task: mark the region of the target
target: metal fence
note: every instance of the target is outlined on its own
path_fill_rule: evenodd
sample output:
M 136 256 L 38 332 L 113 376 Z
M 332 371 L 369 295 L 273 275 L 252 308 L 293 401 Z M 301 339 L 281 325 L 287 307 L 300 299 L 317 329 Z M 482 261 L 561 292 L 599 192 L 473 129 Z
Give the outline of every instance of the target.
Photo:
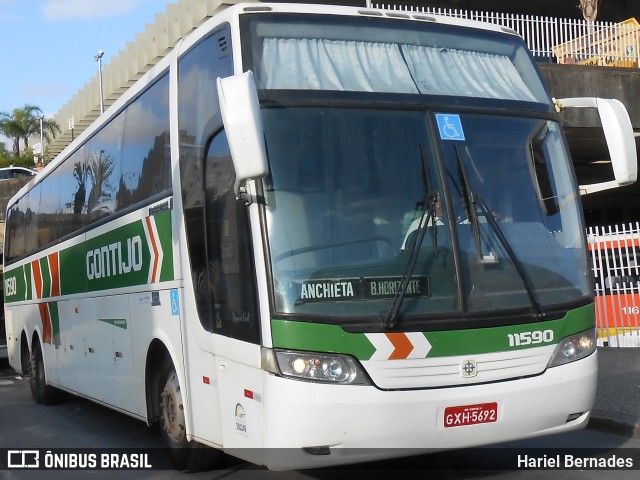
M 602 346 L 621 347 L 640 347 L 640 223 L 609 227 L 590 227 L 587 231 L 588 246 L 592 261 L 592 268 L 595 280 L 597 331 L 598 335 L 598 344 Z
M 626 67 L 639 67 L 640 25 L 634 18 L 621 23 L 605 22 L 589 22 L 582 20 L 542 16 L 513 14 L 433 7 L 410 7 L 391 4 L 368 2 L 370 7 L 385 10 L 406 11 L 449 16 L 493 23 L 515 30 L 525 41 L 535 57 L 539 60 L 563 63 Z

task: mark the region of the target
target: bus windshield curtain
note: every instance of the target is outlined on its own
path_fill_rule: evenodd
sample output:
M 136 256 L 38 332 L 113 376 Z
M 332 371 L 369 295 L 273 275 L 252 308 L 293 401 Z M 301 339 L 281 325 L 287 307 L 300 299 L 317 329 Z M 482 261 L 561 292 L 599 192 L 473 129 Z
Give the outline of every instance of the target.
M 408 93 L 419 93 L 398 46 L 393 44 L 317 39 L 281 39 L 265 38 L 263 47 L 261 79 L 262 83 L 261 87 L 267 89 L 300 89 Z
M 446 48 L 441 48 L 403 45 L 402 49 L 408 63 L 409 68 L 422 94 L 449 95 L 526 101 L 536 101 L 534 96 L 521 78 L 513 64 L 507 56 Z
M 536 100 L 507 56 L 445 48 L 353 41 L 318 39 L 290 39 L 264 38 L 258 88 L 269 89 L 295 89 L 353 91 L 463 96 L 528 101 Z

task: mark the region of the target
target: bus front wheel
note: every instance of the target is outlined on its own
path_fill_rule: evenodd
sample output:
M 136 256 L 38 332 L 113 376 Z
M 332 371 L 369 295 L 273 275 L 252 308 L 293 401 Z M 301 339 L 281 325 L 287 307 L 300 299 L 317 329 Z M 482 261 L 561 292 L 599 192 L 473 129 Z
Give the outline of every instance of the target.
M 219 456 L 221 451 L 205 446 L 196 442 L 188 442 L 186 435 L 186 420 L 181 389 L 175 369 L 171 367 L 165 370 L 164 380 L 161 384 L 162 388 L 159 399 L 160 411 L 160 429 L 164 445 L 169 448 L 170 460 L 175 468 L 181 470 L 199 470 L 212 468 Z

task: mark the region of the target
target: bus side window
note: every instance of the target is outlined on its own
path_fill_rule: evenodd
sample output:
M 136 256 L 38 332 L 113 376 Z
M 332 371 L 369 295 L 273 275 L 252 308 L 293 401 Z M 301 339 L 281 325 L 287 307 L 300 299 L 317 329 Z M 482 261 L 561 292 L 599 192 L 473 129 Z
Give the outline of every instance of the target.
M 259 343 L 259 327 L 256 297 L 256 284 L 253 265 L 252 247 L 249 227 L 248 208 L 236 199 L 233 188 L 235 180 L 235 173 L 225 133 L 221 130 L 209 143 L 205 159 L 204 174 L 205 204 L 206 274 L 199 276 L 207 283 L 210 304 L 209 313 L 212 317 L 207 324 L 212 325 L 213 332 L 253 343 Z
M 210 287 L 213 283 L 209 276 L 215 272 L 207 267 L 207 256 L 204 214 L 204 155 L 213 132 L 217 132 L 222 125 L 216 89 L 216 78 L 233 75 L 233 59 L 231 54 L 230 25 L 224 22 L 211 35 L 197 44 L 179 59 L 178 72 L 178 91 L 179 107 L 178 111 L 180 158 L 180 172 L 187 244 L 192 271 L 194 291 L 199 315 L 202 326 L 208 331 L 214 331 L 214 318 Z

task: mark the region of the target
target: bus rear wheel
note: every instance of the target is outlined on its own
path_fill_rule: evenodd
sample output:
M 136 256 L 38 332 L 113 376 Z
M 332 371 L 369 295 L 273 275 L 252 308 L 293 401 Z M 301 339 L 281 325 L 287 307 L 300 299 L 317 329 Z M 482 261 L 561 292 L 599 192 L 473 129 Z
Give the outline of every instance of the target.
M 175 369 L 171 367 L 165 370 L 164 380 L 161 384 L 162 389 L 160 393 L 159 403 L 160 409 L 160 429 L 164 445 L 168 448 L 171 462 L 177 470 L 201 470 L 213 468 L 220 455 L 220 451 L 203 445 L 193 441 L 189 442 L 186 436 L 186 420 L 181 389 Z
M 39 342 L 35 342 L 32 348 L 30 357 L 29 380 L 32 397 L 36 403 L 41 403 L 47 405 L 54 403 L 56 399 L 57 393 L 54 387 L 47 385 L 46 380 L 46 375 L 41 347 Z

